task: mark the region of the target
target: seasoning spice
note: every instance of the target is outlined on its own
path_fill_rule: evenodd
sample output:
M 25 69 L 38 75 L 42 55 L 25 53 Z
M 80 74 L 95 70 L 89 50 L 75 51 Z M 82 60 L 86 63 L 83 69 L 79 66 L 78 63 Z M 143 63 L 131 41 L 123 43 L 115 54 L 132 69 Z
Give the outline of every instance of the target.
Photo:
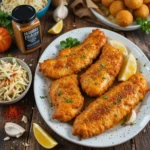
M 24 109 L 22 107 L 18 106 L 10 106 L 7 108 L 6 109 L 3 114 L 3 115 L 7 122 L 16 121 L 14 122 L 19 122 L 21 119 L 23 112 L 24 114 Z
M 40 22 L 36 16 L 36 12 L 34 8 L 32 6 L 26 5 L 20 5 L 13 9 L 12 14 L 12 24 L 15 36 L 16 42 L 20 50 L 25 54 L 32 52 L 40 48 L 41 46 L 41 35 Z

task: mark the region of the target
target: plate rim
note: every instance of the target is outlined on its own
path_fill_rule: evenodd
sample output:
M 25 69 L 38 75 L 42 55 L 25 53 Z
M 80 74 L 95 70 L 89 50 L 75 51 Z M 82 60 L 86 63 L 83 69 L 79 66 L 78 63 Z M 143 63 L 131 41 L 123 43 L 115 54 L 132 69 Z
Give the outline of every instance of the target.
M 106 25 L 115 29 L 117 29 L 123 31 L 129 31 L 138 30 L 140 27 L 140 25 L 131 25 L 126 27 L 122 27 L 110 21 L 100 14 L 95 10 L 92 8 L 90 8 L 91 11 L 94 16 L 100 21 Z
M 127 139 L 122 141 L 123 142 L 120 142 L 106 146 L 90 146 L 90 144 L 87 145 L 83 143 L 81 143 L 77 141 L 73 140 L 68 137 L 64 136 L 64 135 L 59 133 L 59 132 L 56 131 L 58 130 L 54 130 L 45 118 L 43 114 L 39 108 L 38 104 L 37 103 L 35 91 L 36 85 L 35 86 L 36 80 L 35 82 L 35 77 L 37 73 L 38 71 L 39 73 L 39 64 L 40 60 L 44 54 L 44 52 L 43 52 L 41 56 L 39 58 L 38 63 L 35 70 L 34 80 L 33 85 L 33 89 L 35 101 L 39 112 L 45 122 L 51 129 L 53 131 L 61 137 L 69 141 L 78 145 L 85 146 L 85 147 L 98 148 L 104 148 L 116 146 L 126 142 L 133 138 L 141 132 L 146 126 L 149 122 L 150 121 L 150 117 L 149 119 L 141 129 L 136 132 L 131 136 Z M 129 42 L 130 42 L 135 46 L 133 47 L 137 48 L 144 56 L 146 60 L 146 61 L 150 63 L 149 59 L 147 57 L 142 50 L 131 41 L 125 37 L 121 35 L 120 34 L 107 29 L 102 28 L 98 27 L 82 27 L 80 28 L 74 29 L 64 33 L 59 36 L 54 40 L 50 42 L 47 46 L 44 51 L 46 51 L 47 51 L 48 47 L 55 41 L 62 36 L 64 36 L 64 35 L 69 33 L 70 32 L 77 30 L 88 29 L 92 30 L 95 29 L 99 29 L 105 33 L 106 32 L 111 32 L 113 34 L 117 34 L 115 35 L 120 36 L 124 38 Z

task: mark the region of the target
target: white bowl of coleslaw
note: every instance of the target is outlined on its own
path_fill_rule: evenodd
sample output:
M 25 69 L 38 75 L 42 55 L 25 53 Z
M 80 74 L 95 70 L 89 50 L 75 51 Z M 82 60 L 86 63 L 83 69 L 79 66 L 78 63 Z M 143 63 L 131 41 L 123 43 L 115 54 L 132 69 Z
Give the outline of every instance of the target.
M 3 58 L 0 58 L 0 104 L 11 104 L 17 102 L 23 98 L 25 96 L 29 89 L 31 85 L 32 79 L 32 74 L 30 69 L 28 65 L 22 60 L 17 58 L 11 57 L 7 57 Z

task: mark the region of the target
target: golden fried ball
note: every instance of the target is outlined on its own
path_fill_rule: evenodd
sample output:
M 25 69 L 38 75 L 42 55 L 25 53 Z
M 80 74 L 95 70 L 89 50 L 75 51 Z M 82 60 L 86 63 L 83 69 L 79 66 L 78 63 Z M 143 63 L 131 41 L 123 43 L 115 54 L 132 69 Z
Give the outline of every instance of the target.
M 116 23 L 120 26 L 125 27 L 131 25 L 133 21 L 133 17 L 130 11 L 126 10 L 122 10 L 118 12 L 116 16 Z
M 149 14 L 149 9 L 147 5 L 143 4 L 141 4 L 143 5 L 139 8 L 133 11 L 133 14 L 136 19 L 138 17 L 143 18 L 147 18 Z
M 120 1 L 114 1 L 110 6 L 109 10 L 111 15 L 115 17 L 118 12 L 125 9 L 125 5 L 124 2 Z
M 143 0 L 143 3 L 146 4 L 150 3 L 150 0 Z
M 109 7 L 110 7 L 110 5 L 116 0 L 101 0 L 101 2 L 104 6 Z
M 133 9 L 137 9 L 143 4 L 143 0 L 124 0 L 126 6 L 129 8 L 135 10 Z

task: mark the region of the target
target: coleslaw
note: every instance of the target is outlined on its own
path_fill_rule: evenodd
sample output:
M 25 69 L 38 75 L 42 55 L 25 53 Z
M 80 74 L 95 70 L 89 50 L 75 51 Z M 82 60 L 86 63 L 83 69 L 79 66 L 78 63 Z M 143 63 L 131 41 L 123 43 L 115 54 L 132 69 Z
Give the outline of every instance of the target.
M 0 60 L 0 101 L 11 101 L 17 98 L 24 92 L 27 87 L 29 83 L 27 72 L 22 66 L 17 63 L 16 59 L 14 59 L 13 58 L 12 63 L 3 61 L 4 60 Z

